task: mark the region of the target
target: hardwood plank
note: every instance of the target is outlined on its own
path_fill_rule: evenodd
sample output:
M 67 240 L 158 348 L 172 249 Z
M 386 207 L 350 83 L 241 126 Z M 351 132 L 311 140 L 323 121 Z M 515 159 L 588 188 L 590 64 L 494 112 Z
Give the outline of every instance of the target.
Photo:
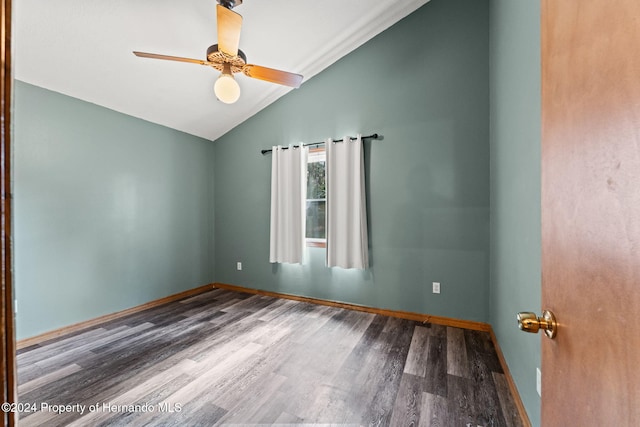
M 481 423 L 476 423 L 479 419 L 477 413 L 473 387 L 473 382 L 471 379 L 450 375 L 448 375 L 448 393 L 446 413 L 448 414 L 448 422 L 450 426 L 484 425 Z
M 415 426 L 419 423 L 421 416 L 423 393 L 425 383 L 424 378 L 405 373 L 402 377 L 399 387 L 399 389 L 393 409 L 390 425 L 395 426 Z
M 29 413 L 20 413 L 18 418 L 20 427 L 27 426 L 27 427 L 36 426 L 60 426 L 65 425 L 57 422 L 55 413 L 38 410 L 37 412 Z M 39 405 L 40 402 L 30 402 Z M 19 399 L 20 402 L 25 402 L 21 399 Z
M 211 400 L 219 406 L 225 408 L 230 408 L 234 406 L 256 387 L 260 387 L 273 373 L 278 373 L 282 376 L 288 376 L 289 372 L 278 372 L 282 365 L 287 365 L 287 358 L 306 360 L 304 353 L 296 353 L 296 346 L 288 340 L 279 339 L 270 346 L 265 347 L 265 351 L 256 354 L 245 364 L 232 371 L 226 372 L 217 379 L 215 386 L 208 390 Z M 305 323 L 305 318 L 298 318 L 300 323 Z M 295 379 L 296 370 L 291 368 Z M 291 326 L 286 324 L 282 326 Z
M 465 341 L 464 336 L 464 330 L 459 328 L 453 328 L 449 327 L 447 330 L 447 374 L 460 376 L 469 378 L 470 374 Z
M 504 374 L 493 372 L 492 375 L 498 394 L 500 405 L 507 427 L 519 427 L 524 426 L 524 424 L 511 393 L 509 385 Z
M 423 326 L 428 330 L 430 336 L 434 336 L 440 338 L 446 338 L 447 332 L 447 325 L 437 324 L 429 322 L 423 322 L 422 325 Z
M 327 415 L 321 413 L 328 408 L 317 409 L 317 400 L 324 397 L 318 392 L 325 387 L 338 392 L 348 390 L 351 384 L 334 383 L 334 375 L 344 364 L 349 354 L 362 338 L 368 328 L 373 316 L 368 314 L 338 309 L 334 313 L 315 334 L 310 336 L 303 342 L 292 347 L 289 357 L 278 366 L 277 372 L 287 377 L 288 381 L 284 385 L 288 394 L 296 396 L 287 403 L 286 411 L 308 421 L 314 422 L 318 417 Z M 319 319 L 310 319 L 315 322 Z M 335 411 L 335 407 L 330 410 Z
M 489 425 L 502 426 L 506 425 L 500 405 L 500 403 L 493 379 L 492 373 L 482 361 L 478 359 L 474 359 L 471 364 L 470 368 L 473 393 L 476 422 L 480 425 Z
M 278 317 L 285 315 L 289 310 L 294 310 L 297 304 L 291 300 L 279 299 L 276 303 L 272 305 L 271 309 L 262 314 L 259 318 L 259 320 L 267 322 L 271 321 Z
M 275 374 L 271 374 L 262 386 L 257 388 L 244 399 L 240 401 L 232 408 L 228 412 L 220 421 L 223 424 L 246 424 L 253 425 L 261 423 L 270 424 L 275 422 L 282 412 L 282 406 L 275 405 L 271 405 L 271 398 L 288 378 Z
M 210 384 L 227 371 L 232 370 L 242 363 L 255 353 L 263 348 L 257 344 L 249 343 L 246 345 L 237 347 L 233 354 L 227 354 L 225 358 L 216 360 L 216 364 L 206 364 L 208 369 L 196 376 L 193 381 L 172 395 L 163 402 L 171 406 L 187 402 L 194 396 L 206 393 L 210 393 Z
M 140 403 L 147 403 L 154 406 L 157 410 L 152 413 L 136 413 L 134 417 L 129 417 L 126 426 L 133 426 L 158 425 L 158 420 L 163 417 L 160 407 L 160 403 L 178 390 L 185 386 L 193 380 L 192 376 L 183 373 L 169 381 L 149 394 L 139 399 Z M 91 424 L 79 423 L 76 427 L 82 427 Z M 108 418 L 101 423 L 109 423 L 112 418 Z M 186 410 L 181 407 L 180 410 Z M 175 409 L 170 407 L 168 408 Z
M 79 365 L 75 364 L 70 364 L 54 371 L 48 374 L 42 375 L 28 382 L 22 383 L 18 386 L 18 393 L 23 394 L 33 390 L 44 385 L 58 380 L 78 371 L 82 369 Z
M 171 382 L 177 378 L 184 375 L 179 367 L 175 369 L 159 372 L 152 377 L 120 394 L 113 399 L 109 399 L 109 403 L 113 405 L 124 405 L 149 403 L 148 399 L 141 400 L 152 393 L 163 388 L 166 384 Z M 97 425 L 98 423 L 106 421 L 111 418 L 111 413 L 104 411 L 99 412 L 97 411 L 88 413 L 84 416 L 76 419 L 77 425 Z M 189 378 L 190 383 L 193 379 Z
M 469 330 L 464 330 L 464 338 L 467 349 L 467 353 L 473 353 L 473 357 L 482 361 L 483 365 L 493 372 L 504 373 L 489 334 L 481 332 Z
M 492 329 L 489 333 L 495 350 L 503 370 L 506 381 L 508 385 L 509 392 L 517 409 L 519 417 L 525 427 L 531 427 L 531 423 L 523 403 L 519 395 L 514 381 L 511 375 L 507 364 L 496 337 L 494 332 Z M 504 413 L 508 423 L 508 414 Z
M 445 397 L 448 395 L 447 368 L 447 342 L 445 338 L 430 336 L 428 342 L 426 351 L 428 352 L 428 363 L 426 367 L 425 377 L 426 379 L 425 391 L 429 393 Z
M 440 396 L 424 392 L 422 395 L 420 412 L 419 427 L 433 427 L 454 426 L 458 425 L 452 421 L 449 415 L 447 403 L 448 399 Z M 464 424 L 458 424 L 461 426 Z
M 473 398 L 475 411 L 474 415 L 477 419 L 477 423 L 481 425 L 493 425 L 502 426 L 506 424 L 502 411 L 498 409 L 500 404 L 492 373 L 495 372 L 502 373 L 502 369 L 494 352 L 492 354 L 493 345 L 488 337 L 483 334 L 478 334 L 474 331 L 465 331 L 465 341 L 467 344 L 467 350 L 470 357 L 470 377 L 472 382 Z
M 286 412 L 282 412 L 278 417 L 275 422 L 276 425 L 287 425 L 292 424 L 297 425 L 302 424 L 303 420 L 300 418 Z
M 35 360 L 35 364 L 46 371 L 57 366 L 69 364 L 78 359 L 79 352 L 86 354 L 114 340 L 127 338 L 150 328 L 153 324 L 145 323 L 131 328 L 123 327 L 112 331 L 104 330 L 106 333 L 93 336 L 89 339 L 85 339 L 81 342 L 75 340 L 62 346 L 58 347 L 54 345 L 49 350 L 48 346 L 41 348 L 41 351 L 29 356 L 34 356 L 35 359 L 20 356 L 20 364 L 28 364 Z M 23 380 L 20 369 L 18 374 L 21 380 Z
M 315 392 L 315 396 L 308 412 L 304 413 L 305 421 L 314 424 L 325 424 L 332 423 L 344 425 L 345 424 L 354 423 L 358 417 L 354 408 L 348 407 L 348 397 L 351 393 L 351 391 L 332 384 L 323 383 L 316 387 Z
M 161 413 L 158 417 L 153 419 L 151 425 L 172 426 L 180 427 L 185 426 L 209 426 L 217 424 L 227 413 L 227 411 L 209 402 L 205 396 L 201 396 L 197 399 L 192 400 L 181 406 L 179 411 Z M 131 425 L 128 423 L 122 425 Z
M 348 315 L 340 323 L 345 326 L 335 330 L 331 343 L 327 341 L 323 341 L 317 344 L 319 349 L 325 347 L 326 351 L 317 351 L 323 356 L 310 362 L 318 366 L 314 371 L 320 378 L 319 383 L 315 390 L 315 396 L 311 396 L 311 405 L 305 413 L 297 413 L 306 420 L 315 423 L 323 423 L 332 422 L 345 424 L 357 422 L 359 418 L 354 408 L 350 407 L 348 397 L 354 392 L 351 390 L 352 384 L 349 377 L 344 374 L 350 371 L 342 370 L 353 349 L 360 343 L 367 332 L 375 316 L 368 313 L 353 312 L 347 311 Z M 336 377 L 335 373 L 341 371 L 341 375 Z
M 389 425 L 393 406 L 397 396 L 399 386 L 414 328 L 416 322 L 394 318 L 388 318 L 387 324 L 380 337 L 386 336 L 386 340 L 382 344 L 380 359 L 385 362 L 379 371 L 370 371 L 378 377 L 375 381 L 373 375 L 369 376 L 367 387 L 373 392 L 363 414 L 361 422 L 366 425 Z
M 341 390 L 348 390 L 344 405 L 344 413 L 341 418 L 346 422 L 355 422 L 359 424 L 362 417 L 365 405 L 369 397 L 365 397 L 369 386 L 366 382 L 371 372 L 379 372 L 384 362 L 379 352 L 382 347 L 381 342 L 384 338 L 381 335 L 388 318 L 375 315 L 360 339 L 349 353 L 347 357 L 331 379 L 330 384 Z
M 79 331 L 75 333 L 60 336 L 45 342 L 35 345 L 35 348 L 31 345 L 32 350 L 25 352 L 21 352 L 20 357 L 21 361 L 29 363 L 33 360 L 41 360 L 47 357 L 44 353 L 49 352 L 54 354 L 76 346 L 83 341 L 97 339 L 111 333 L 108 329 L 101 327 Z M 127 327 L 123 327 L 120 329 L 124 329 Z
M 225 307 L 222 311 L 229 312 L 246 311 L 251 313 L 255 313 L 264 307 L 266 307 L 272 304 L 276 301 L 274 298 L 265 297 L 263 296 L 255 295 L 240 301 L 235 304 Z
M 404 373 L 419 376 L 424 378 L 426 374 L 427 360 L 428 352 L 426 351 L 429 332 L 424 326 L 416 326 L 415 328 L 404 368 Z

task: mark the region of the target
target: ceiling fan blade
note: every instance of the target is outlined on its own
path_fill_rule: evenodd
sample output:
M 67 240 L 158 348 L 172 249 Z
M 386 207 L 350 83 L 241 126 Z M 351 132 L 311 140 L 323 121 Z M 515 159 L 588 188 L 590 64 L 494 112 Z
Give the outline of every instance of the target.
M 219 50 L 228 55 L 234 57 L 238 54 L 240 36 L 242 24 L 242 16 L 232 10 L 218 4 L 216 7 L 217 11 L 218 42 Z
M 156 54 L 136 51 L 132 51 L 136 56 L 141 57 L 156 59 L 168 60 L 184 62 L 200 64 L 201 65 L 209 65 L 209 62 L 201 60 L 181 57 L 172 56 Z
M 300 86 L 303 79 L 302 75 L 250 64 L 248 64 L 243 67 L 243 73 L 249 77 L 250 77 L 278 84 L 297 88 Z

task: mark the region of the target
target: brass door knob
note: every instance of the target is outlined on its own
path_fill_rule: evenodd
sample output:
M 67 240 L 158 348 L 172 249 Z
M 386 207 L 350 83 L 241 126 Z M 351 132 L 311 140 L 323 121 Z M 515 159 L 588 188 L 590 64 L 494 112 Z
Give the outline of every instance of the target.
M 541 329 L 543 329 L 546 336 L 551 339 L 555 338 L 557 331 L 557 323 L 555 317 L 552 312 L 545 310 L 543 313 L 542 317 L 538 317 L 535 313 L 529 312 L 521 312 L 517 314 L 517 319 L 520 330 L 532 333 L 536 333 Z

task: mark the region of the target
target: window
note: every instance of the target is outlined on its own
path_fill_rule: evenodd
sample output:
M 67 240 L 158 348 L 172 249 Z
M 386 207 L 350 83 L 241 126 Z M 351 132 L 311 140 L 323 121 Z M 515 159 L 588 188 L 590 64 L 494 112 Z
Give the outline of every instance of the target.
M 325 161 L 326 157 L 324 148 L 314 148 L 309 151 L 307 166 L 307 185 L 306 208 L 306 234 L 307 246 L 326 247 L 325 221 L 326 215 L 326 194 Z

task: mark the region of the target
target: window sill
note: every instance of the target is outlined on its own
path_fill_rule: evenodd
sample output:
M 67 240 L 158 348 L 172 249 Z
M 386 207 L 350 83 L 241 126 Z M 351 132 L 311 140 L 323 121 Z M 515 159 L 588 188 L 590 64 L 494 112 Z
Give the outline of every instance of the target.
M 312 240 L 307 240 L 306 242 L 306 246 L 309 247 L 315 247 L 322 248 L 326 248 L 326 241 Z

